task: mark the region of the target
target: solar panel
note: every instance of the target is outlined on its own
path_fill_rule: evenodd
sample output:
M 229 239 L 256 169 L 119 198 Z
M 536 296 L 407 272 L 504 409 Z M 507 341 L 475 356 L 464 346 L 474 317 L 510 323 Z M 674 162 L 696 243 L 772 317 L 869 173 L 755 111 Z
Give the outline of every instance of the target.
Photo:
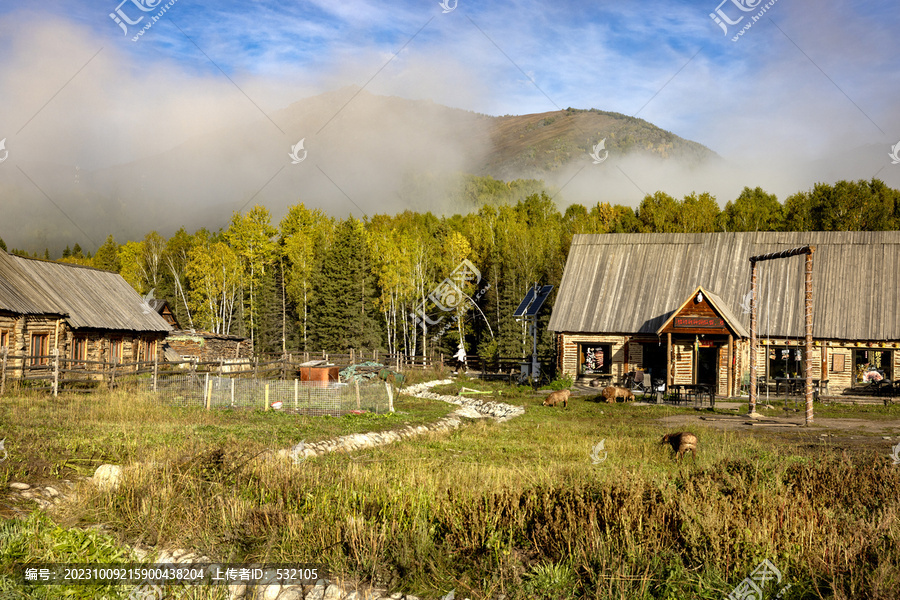
M 513 314 L 514 317 L 521 317 L 525 312 L 529 306 L 533 301 L 535 297 L 535 287 L 530 287 L 525 297 Z
M 535 316 L 540 310 L 553 288 L 553 285 L 545 285 L 539 291 L 534 301 L 528 309 L 525 315 L 526 317 L 531 316 Z
M 529 288 L 524 299 L 514 313 L 513 316 L 517 318 L 526 317 L 533 317 L 538 313 L 554 286 L 552 285 L 545 285 L 540 288 L 534 287 Z

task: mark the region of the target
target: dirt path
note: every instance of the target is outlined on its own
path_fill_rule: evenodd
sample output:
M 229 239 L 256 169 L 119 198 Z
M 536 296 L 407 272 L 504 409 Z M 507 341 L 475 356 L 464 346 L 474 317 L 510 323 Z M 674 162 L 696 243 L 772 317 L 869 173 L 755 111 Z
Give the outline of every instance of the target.
M 900 420 L 879 420 L 840 418 L 815 418 L 812 425 L 806 428 L 802 412 L 798 416 L 750 418 L 746 415 L 731 415 L 715 413 L 669 415 L 658 420 L 669 430 L 687 429 L 694 425 L 732 431 L 745 431 L 749 434 L 789 443 L 808 448 L 828 447 L 860 454 L 871 452 L 890 455 L 894 446 L 900 442 Z

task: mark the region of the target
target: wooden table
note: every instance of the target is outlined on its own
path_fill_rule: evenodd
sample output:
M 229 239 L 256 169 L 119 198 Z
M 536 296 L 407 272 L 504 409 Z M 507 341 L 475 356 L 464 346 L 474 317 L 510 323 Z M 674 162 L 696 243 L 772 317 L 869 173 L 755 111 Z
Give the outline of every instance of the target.
M 693 400 L 695 406 L 702 406 L 704 397 L 708 397 L 711 408 L 715 406 L 714 395 L 711 384 L 673 384 L 671 387 L 675 395 L 675 401 L 680 404 L 681 400 Z
M 776 396 L 780 395 L 781 384 L 785 385 L 787 395 L 793 395 L 805 393 L 806 378 L 794 377 L 790 377 L 786 378 L 775 378 L 776 386 Z M 820 379 L 812 379 L 814 391 L 817 392 L 820 384 Z

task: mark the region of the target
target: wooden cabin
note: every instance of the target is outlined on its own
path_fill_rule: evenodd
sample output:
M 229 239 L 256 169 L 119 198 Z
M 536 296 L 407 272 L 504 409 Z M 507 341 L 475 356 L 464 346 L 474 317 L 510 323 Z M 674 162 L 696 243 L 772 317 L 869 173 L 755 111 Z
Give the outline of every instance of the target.
M 874 372 L 888 381 L 900 378 L 900 231 L 880 232 L 770 232 L 752 233 L 575 235 L 548 328 L 557 334 L 559 371 L 574 377 L 609 377 L 619 382 L 631 370 L 641 370 L 669 384 L 712 384 L 718 396 L 736 396 L 749 385 L 750 329 L 750 257 L 813 245 L 813 378 L 827 381 L 829 394 L 849 393 L 868 384 Z M 805 373 L 804 338 L 804 257 L 794 257 L 758 263 L 758 375 L 773 383 L 777 379 Z
M 147 304 L 154 310 L 175 330 L 181 329 L 180 325 L 174 313 L 166 300 L 162 299 L 150 298 L 152 299 L 147 300 Z
M 166 340 L 166 359 L 175 362 L 186 360 L 197 360 L 201 362 L 245 360 L 252 357 L 253 350 L 251 341 L 243 337 L 199 331 L 184 331 L 178 330 L 170 333 Z
M 77 366 L 77 360 L 122 363 L 153 360 L 161 357 L 161 343 L 171 328 L 119 274 L 92 268 L 22 257 L 0 252 L 0 348 L 6 348 L 7 378 L 15 379 L 23 376 L 23 367 L 49 364 L 54 351 Z

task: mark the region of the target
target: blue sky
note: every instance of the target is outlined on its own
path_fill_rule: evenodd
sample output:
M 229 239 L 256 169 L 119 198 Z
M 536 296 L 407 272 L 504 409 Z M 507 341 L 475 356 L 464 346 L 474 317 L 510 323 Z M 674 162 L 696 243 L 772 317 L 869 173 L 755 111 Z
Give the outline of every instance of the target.
M 269 0 L 179 0 L 135 42 L 132 38 L 166 2 L 160 0 L 46 1 L 38 3 L 4 2 L 0 10 L 0 135 L 27 153 L 63 164 L 78 162 L 90 169 L 136 160 L 221 128 L 224 122 L 253 122 L 301 99 L 354 84 L 372 93 L 420 99 L 492 115 L 536 113 L 569 107 L 602 109 L 640 117 L 678 135 L 705 144 L 729 162 L 728 185 L 709 182 L 723 204 L 744 185 L 759 185 L 783 195 L 814 184 L 824 171 L 836 179 L 881 177 L 897 186 L 900 165 L 892 165 L 888 153 L 900 139 L 900 63 L 896 55 L 900 18 L 895 1 L 736 0 L 551 2 L 458 0 L 446 14 L 436 0 L 381 2 L 373 0 L 276 2 Z M 117 10 L 139 24 L 127 26 L 127 35 L 109 15 Z M 731 20 L 727 36 L 709 15 L 717 12 Z M 695 179 L 680 185 L 672 174 L 674 192 L 702 186 Z M 765 7 L 765 13 L 735 41 L 731 38 Z M 805 175 L 806 164 L 819 162 L 816 174 Z M 665 176 L 646 185 L 665 188 Z

